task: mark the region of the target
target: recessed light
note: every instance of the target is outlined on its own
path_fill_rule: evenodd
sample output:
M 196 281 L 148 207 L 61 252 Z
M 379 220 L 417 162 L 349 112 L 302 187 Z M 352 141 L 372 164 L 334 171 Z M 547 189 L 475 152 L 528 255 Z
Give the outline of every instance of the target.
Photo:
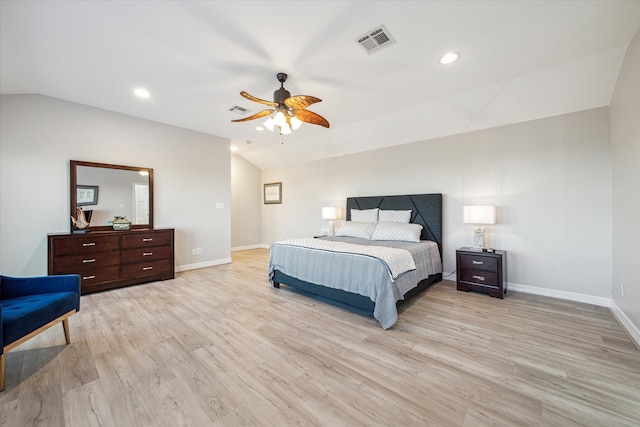
M 149 98 L 150 96 L 150 94 L 146 89 L 142 88 L 138 88 L 134 89 L 134 94 L 139 97 L 142 98 Z
M 263 131 L 264 129 L 264 127 L 262 126 L 257 126 L 256 129 L 258 131 Z
M 455 52 L 449 52 L 442 56 L 440 60 L 440 64 L 446 65 L 450 64 L 454 62 L 459 58 L 459 54 Z
M 230 147 L 230 151 L 234 152 L 238 151 L 238 147 L 234 145 L 233 145 L 231 146 Z

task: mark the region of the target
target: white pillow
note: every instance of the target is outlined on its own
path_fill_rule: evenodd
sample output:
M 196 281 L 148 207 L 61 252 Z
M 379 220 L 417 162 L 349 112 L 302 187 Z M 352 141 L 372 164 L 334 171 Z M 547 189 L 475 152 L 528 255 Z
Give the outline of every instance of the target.
M 379 210 L 378 221 L 381 222 L 392 222 L 409 223 L 411 216 L 411 210 Z
M 375 227 L 371 237 L 372 240 L 388 240 L 414 242 L 420 242 L 420 235 L 423 227 L 419 224 L 410 223 L 388 222 L 378 222 Z
M 360 222 L 348 221 L 343 223 L 343 224 L 335 235 L 345 237 L 354 237 L 367 239 L 371 239 L 372 234 L 376 225 L 375 223 L 369 222 Z
M 360 222 L 373 223 L 378 222 L 378 214 L 379 208 L 375 208 L 373 209 L 363 210 L 351 209 L 351 221 L 356 222 Z

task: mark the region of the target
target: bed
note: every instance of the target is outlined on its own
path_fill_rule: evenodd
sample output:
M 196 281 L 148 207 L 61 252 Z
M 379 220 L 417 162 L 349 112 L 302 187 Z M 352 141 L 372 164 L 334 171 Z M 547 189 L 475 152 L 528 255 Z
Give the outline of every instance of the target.
M 442 194 L 420 194 L 416 195 L 403 195 L 347 198 L 346 209 L 347 222 L 351 221 L 352 210 L 359 214 L 376 208 L 383 212 L 411 211 L 410 224 L 419 224 L 422 228 L 419 232 L 419 244 L 399 241 L 375 240 L 356 237 L 327 237 L 315 239 L 295 239 L 272 243 L 270 249 L 269 278 L 272 285 L 277 288 L 282 284 L 310 294 L 314 297 L 349 307 L 373 316 L 380 324 L 383 329 L 388 329 L 398 320 L 397 306 L 442 279 Z M 406 266 L 413 261 L 414 267 Z M 413 260 L 408 260 L 407 251 Z M 359 225 L 353 221 L 350 225 Z

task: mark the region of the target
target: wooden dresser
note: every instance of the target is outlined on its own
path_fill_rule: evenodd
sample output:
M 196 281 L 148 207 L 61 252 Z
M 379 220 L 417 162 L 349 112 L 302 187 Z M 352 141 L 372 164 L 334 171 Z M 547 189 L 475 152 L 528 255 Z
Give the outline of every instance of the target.
M 174 265 L 174 229 L 138 229 L 129 231 L 93 231 L 82 234 L 48 234 L 48 274 L 79 274 L 81 278 L 81 290 L 82 294 L 152 281 L 173 279 L 175 274 Z

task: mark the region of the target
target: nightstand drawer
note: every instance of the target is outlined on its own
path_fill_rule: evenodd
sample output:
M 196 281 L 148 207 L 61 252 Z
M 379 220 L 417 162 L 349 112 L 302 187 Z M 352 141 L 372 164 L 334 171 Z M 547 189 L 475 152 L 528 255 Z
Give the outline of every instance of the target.
M 460 263 L 459 268 L 464 269 L 478 270 L 491 271 L 495 272 L 498 268 L 498 261 L 497 257 L 489 256 L 478 255 L 468 254 L 458 254 Z
M 462 269 L 459 273 L 460 281 L 475 284 L 486 286 L 499 287 L 498 274 L 494 272 L 483 271 L 477 270 L 472 270 Z

